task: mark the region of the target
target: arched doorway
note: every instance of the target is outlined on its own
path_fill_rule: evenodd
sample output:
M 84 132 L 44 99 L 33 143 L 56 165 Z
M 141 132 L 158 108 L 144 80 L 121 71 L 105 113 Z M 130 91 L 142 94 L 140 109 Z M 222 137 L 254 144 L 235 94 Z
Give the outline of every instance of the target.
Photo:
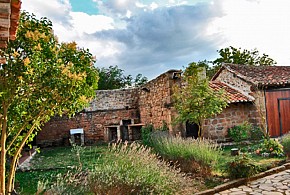
M 198 134 L 198 132 L 199 128 L 197 124 L 195 123 L 191 123 L 187 121 L 186 124 L 186 137 L 191 137 L 197 139 L 198 137 L 199 132 Z

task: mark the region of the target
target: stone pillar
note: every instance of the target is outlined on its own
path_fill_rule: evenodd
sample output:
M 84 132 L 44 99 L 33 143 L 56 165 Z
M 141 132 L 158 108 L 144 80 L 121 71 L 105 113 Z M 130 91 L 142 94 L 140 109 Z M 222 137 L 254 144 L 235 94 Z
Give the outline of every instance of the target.
M 117 128 L 117 140 L 121 140 L 121 129 L 119 125 Z

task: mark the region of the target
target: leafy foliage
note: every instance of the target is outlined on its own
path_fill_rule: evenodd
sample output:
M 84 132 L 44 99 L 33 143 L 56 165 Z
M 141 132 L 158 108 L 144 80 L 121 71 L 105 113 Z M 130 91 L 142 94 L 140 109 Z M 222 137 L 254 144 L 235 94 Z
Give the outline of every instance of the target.
M 92 55 L 85 49 L 78 48 L 76 43 L 59 43 L 53 33 L 52 24 L 46 17 L 39 20 L 25 12 L 21 14 L 16 40 L 10 41 L 7 48 L 3 51 L 2 56 L 5 56 L 6 63 L 0 64 L 0 103 L 1 152 L 1 172 L 0 179 L 1 193 L 5 194 L 4 184 L 5 180 L 5 166 L 7 154 L 12 156 L 11 167 L 7 186 L 7 190 L 11 191 L 16 162 L 24 145 L 32 141 L 43 123 L 50 119 L 50 117 L 56 114 L 62 115 L 63 114 L 71 115 L 83 108 L 95 95 L 95 89 L 97 89 L 98 73 L 93 64 L 94 60 Z
M 143 145 L 150 146 L 151 144 L 151 135 L 154 130 L 154 128 L 152 124 L 147 124 L 147 125 L 141 128 L 141 132 L 142 142 Z
M 130 75 L 124 75 L 124 70 L 118 68 L 118 66 L 111 66 L 108 68 L 102 68 L 98 69 L 99 73 L 99 78 L 100 76 L 99 83 L 99 90 L 119 89 L 122 88 L 133 86 L 139 86 L 146 83 L 148 79 L 147 78 L 142 76 L 142 74 L 138 74 L 135 78 L 135 79 Z
M 209 83 L 205 76 L 203 71 L 204 67 L 196 63 L 192 63 L 186 68 L 182 77 L 184 82 L 181 86 L 174 86 L 174 92 L 173 96 L 174 100 L 174 106 L 178 112 L 178 115 L 175 120 L 178 122 L 183 122 L 196 123 L 201 129 L 201 124 L 203 120 L 215 114 L 222 112 L 223 108 L 227 107 L 227 101 L 222 91 L 215 91 L 209 87 Z M 203 131 L 199 131 L 199 133 Z
M 250 131 L 250 140 L 256 141 L 261 140 L 265 137 L 265 133 L 260 127 L 256 126 L 252 126 L 252 127 Z
M 228 129 L 228 133 L 229 137 L 230 137 L 236 142 L 245 141 L 243 140 L 248 140 L 250 136 L 250 131 L 252 128 L 251 124 L 247 123 L 249 122 L 245 122 L 241 125 L 238 125 Z
M 268 137 L 266 137 L 263 142 L 260 146 L 257 152 L 257 153 L 262 155 L 266 153 L 272 156 L 282 156 L 284 154 L 283 151 L 283 147 L 279 142 L 277 139 L 272 139 Z
M 285 135 L 282 137 L 281 143 L 283 147 L 284 152 L 286 153 L 290 153 L 290 134 L 289 133 Z
M 232 46 L 230 46 L 219 50 L 218 52 L 220 56 L 220 57 L 210 62 L 213 66 L 212 67 L 207 69 L 207 73 L 210 78 L 214 75 L 217 70 L 221 67 L 222 63 L 227 63 L 238 64 L 256 66 L 268 66 L 276 64 L 276 62 L 271 58 L 268 55 L 264 54 L 260 55 L 259 51 L 257 49 L 251 50 L 236 48 Z
M 255 164 L 251 158 L 244 154 L 236 157 L 232 161 L 228 162 L 228 163 L 225 170 L 228 174 L 229 177 L 232 178 L 236 179 L 237 178 L 247 178 L 254 175 L 258 173 L 260 168 Z
M 246 140 L 251 140 L 256 141 L 261 140 L 265 137 L 264 133 L 262 129 L 249 123 L 250 122 L 245 121 L 243 124 L 234 126 L 234 127 L 228 129 L 228 136 L 234 140 L 232 141 L 239 142 Z

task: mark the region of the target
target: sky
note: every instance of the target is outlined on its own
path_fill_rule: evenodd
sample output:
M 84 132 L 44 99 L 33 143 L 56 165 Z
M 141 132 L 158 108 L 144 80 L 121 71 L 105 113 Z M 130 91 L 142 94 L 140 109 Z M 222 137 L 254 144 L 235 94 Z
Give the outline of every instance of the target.
M 51 0 L 47 1 L 41 0 L 22 0 L 22 9 L 34 14 L 38 17 L 48 17 L 52 22 L 55 35 L 63 42 L 75 41 L 79 47 L 88 48 L 96 58 L 96 67 L 106 67 L 118 65 L 127 74 L 135 75 L 139 73 L 151 79 L 171 69 L 181 69 L 190 63 L 205 60 L 214 60 L 219 56 L 217 51 L 228 46 L 250 50 L 257 49 L 261 54 L 265 53 L 275 60 L 278 65 L 290 66 L 290 0 L 284 0 L 155 0 Z

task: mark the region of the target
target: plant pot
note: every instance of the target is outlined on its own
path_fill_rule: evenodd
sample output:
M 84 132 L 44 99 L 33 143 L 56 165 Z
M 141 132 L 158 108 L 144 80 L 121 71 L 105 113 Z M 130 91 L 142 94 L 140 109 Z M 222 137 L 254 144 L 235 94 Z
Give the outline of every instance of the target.
M 238 148 L 232 148 L 231 151 L 231 156 L 238 156 L 240 153 L 240 149 Z

